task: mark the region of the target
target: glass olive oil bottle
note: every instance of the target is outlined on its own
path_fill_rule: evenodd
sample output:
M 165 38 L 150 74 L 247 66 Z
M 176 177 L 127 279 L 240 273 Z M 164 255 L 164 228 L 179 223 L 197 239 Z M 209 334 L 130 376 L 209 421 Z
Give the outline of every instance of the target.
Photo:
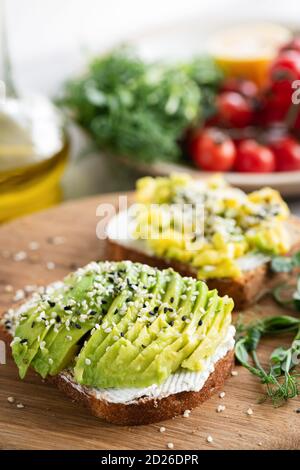
M 4 2 L 0 0 L 0 155 L 0 223 L 21 215 L 45 208 L 59 202 L 61 198 L 60 180 L 67 160 L 69 146 L 62 117 L 56 108 L 47 98 L 40 96 L 22 96 L 17 92 L 12 79 L 10 63 L 7 48 L 4 18 Z
M 28 213 L 45 208 L 60 201 L 62 196 L 60 182 L 68 154 L 68 141 L 60 115 L 49 101 L 41 97 L 33 97 L 31 98 L 6 98 L 5 102 L 0 107 L 0 222 Z

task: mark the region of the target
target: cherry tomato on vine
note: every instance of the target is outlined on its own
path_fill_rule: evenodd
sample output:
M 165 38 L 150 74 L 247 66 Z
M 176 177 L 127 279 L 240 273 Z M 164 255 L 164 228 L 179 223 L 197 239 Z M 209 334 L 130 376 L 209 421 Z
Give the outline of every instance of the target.
M 270 67 L 270 78 L 272 82 L 277 81 L 286 82 L 292 82 L 293 80 L 300 79 L 300 52 L 293 50 L 289 50 L 281 53 L 273 62 Z
M 250 104 L 248 100 L 243 96 L 240 93 L 227 91 L 229 92 L 223 92 L 217 97 L 216 101 L 216 105 L 219 118 L 221 123 L 229 127 L 235 127 L 242 128 L 247 126 L 251 123 L 253 116 L 253 112 Z
M 196 133 L 192 139 L 190 146 L 190 153 L 195 164 L 206 171 L 227 171 L 231 169 L 234 163 L 236 156 L 236 149 L 234 144 L 230 137 L 229 137 L 221 130 L 214 128 L 207 128 L 204 130 Z
M 276 171 L 291 171 L 300 170 L 300 143 L 292 137 L 287 136 L 273 143 L 271 147 L 275 155 L 276 161 Z
M 284 51 L 294 50 L 300 52 L 300 36 L 297 36 L 288 43 L 281 47 L 280 52 L 286 52 Z
M 235 92 L 240 94 L 246 98 L 253 98 L 257 96 L 258 92 L 258 87 L 253 81 L 245 79 L 242 79 L 230 77 L 230 78 L 225 79 L 222 85 L 222 92 Z
M 237 152 L 237 156 L 235 164 L 235 169 L 239 172 L 262 173 L 266 173 L 275 171 L 275 158 L 274 154 L 268 147 L 261 145 L 253 139 L 249 139 L 242 142 L 238 147 Z

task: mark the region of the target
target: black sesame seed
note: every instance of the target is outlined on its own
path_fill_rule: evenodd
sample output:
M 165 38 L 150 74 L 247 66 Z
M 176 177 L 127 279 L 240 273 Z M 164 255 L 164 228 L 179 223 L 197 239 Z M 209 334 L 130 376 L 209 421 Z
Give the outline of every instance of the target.
M 150 310 L 149 315 L 154 316 L 155 314 L 155 312 L 154 311 L 151 311 Z
M 155 307 L 154 308 L 154 312 L 157 313 L 159 309 L 159 307 L 157 306 Z
M 56 303 L 48 300 L 48 303 L 51 308 L 55 307 Z
M 168 308 L 166 306 L 164 309 L 164 313 L 167 313 L 168 312 Z
M 144 302 L 143 307 L 144 308 L 146 308 L 146 304 Z
M 174 325 L 174 321 L 173 320 L 169 322 L 169 325 L 172 326 Z
M 122 331 L 120 334 L 121 337 L 124 337 L 124 333 Z
M 76 323 L 75 324 L 75 328 L 80 329 L 82 328 L 80 324 Z
M 185 316 L 186 315 L 182 316 L 181 320 L 182 318 L 182 321 L 184 321 L 188 318 Z
M 147 348 L 146 347 L 143 343 L 142 346 L 143 348 Z
M 117 314 L 119 311 L 119 309 L 116 309 L 114 313 L 115 314 Z
M 203 323 L 204 322 L 200 319 L 198 323 L 198 324 L 200 327 Z
M 169 312 L 173 312 L 175 310 L 171 307 L 169 307 L 168 310 Z
M 31 325 L 31 328 L 34 328 L 35 324 L 35 321 L 33 321 Z
M 56 317 L 56 322 L 60 323 L 61 322 L 61 318 L 58 314 Z
M 25 338 L 21 340 L 20 343 L 23 344 L 27 343 L 27 338 L 26 340 Z
M 102 300 L 102 304 L 107 304 L 107 300 Z
M 171 297 L 170 299 L 170 303 L 174 303 L 174 297 Z
M 97 312 L 93 310 L 92 309 L 89 313 L 89 315 L 95 315 Z
M 64 310 L 67 311 L 72 310 L 72 307 L 67 305 L 67 306 L 64 307 Z

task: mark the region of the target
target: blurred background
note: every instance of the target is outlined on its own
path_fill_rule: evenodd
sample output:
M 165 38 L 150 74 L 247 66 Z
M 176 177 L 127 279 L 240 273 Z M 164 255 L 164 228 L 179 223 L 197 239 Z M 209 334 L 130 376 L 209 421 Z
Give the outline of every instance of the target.
M 298 105 L 292 103 L 292 83 L 300 77 L 300 40 L 294 40 L 300 27 L 300 0 L 211 0 L 206 2 L 197 0 L 154 0 L 150 2 L 115 0 L 107 2 L 96 0 L 1 0 L 1 56 L 0 79 L 6 83 L 6 100 L 0 102 L 0 222 L 66 200 L 100 193 L 133 189 L 136 178 L 143 174 L 167 174 L 171 171 L 189 171 L 200 177 L 211 171 L 224 171 L 229 181 L 247 190 L 269 184 L 278 189 L 289 199 L 292 209 L 300 214 L 300 146 L 298 142 Z M 140 111 L 155 105 L 141 102 L 148 91 L 135 94 L 132 87 L 137 59 L 118 57 L 112 70 L 112 55 L 107 63 L 88 69 L 90 61 L 118 47 L 121 43 L 131 45 L 141 59 L 147 77 L 158 73 L 148 63 L 163 59 L 164 64 L 152 94 L 162 129 L 149 128 L 148 136 L 157 134 L 157 147 L 148 151 L 146 117 L 139 121 Z M 229 139 L 235 145 L 248 138 L 272 152 L 272 157 L 260 148 L 246 149 L 243 159 L 228 161 L 213 145 L 221 136 L 223 140 Z M 207 166 L 203 159 L 203 129 L 214 126 L 219 135 L 208 135 L 212 164 Z M 122 121 L 126 105 L 130 116 L 137 117 L 129 130 Z M 78 85 L 75 78 L 86 71 L 85 82 Z M 194 63 L 192 58 L 204 56 L 210 60 Z M 126 68 L 133 74 L 129 82 L 124 75 Z M 287 56 L 282 61 L 282 47 L 286 47 Z M 64 82 L 73 79 L 73 84 L 66 88 Z M 162 102 L 168 119 L 161 113 Z M 239 96 L 223 96 L 225 91 Z M 124 106 L 116 117 L 116 107 Z M 118 80 L 116 69 L 122 65 Z M 50 100 L 54 100 L 57 107 L 53 108 Z M 141 151 L 142 138 L 146 143 Z M 239 79 L 249 81 L 242 85 Z M 195 91 L 195 83 L 201 92 Z

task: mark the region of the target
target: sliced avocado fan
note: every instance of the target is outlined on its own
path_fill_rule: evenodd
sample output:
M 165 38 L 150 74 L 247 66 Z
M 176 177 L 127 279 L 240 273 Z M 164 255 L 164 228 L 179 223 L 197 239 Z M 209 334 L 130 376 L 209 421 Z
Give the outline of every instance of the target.
M 177 370 L 201 371 L 206 358 L 212 355 L 226 334 L 231 318 L 233 302 L 229 297 L 219 297 L 216 290 L 209 291 L 207 285 L 201 281 L 181 276 L 170 268 L 162 271 L 142 264 L 126 261 L 92 263 L 70 275 L 63 282 L 45 289 L 43 293 L 35 295 L 29 303 L 21 307 L 12 345 L 13 356 L 22 379 L 31 365 L 42 377 L 56 375 L 65 369 L 69 369 L 77 383 L 96 388 L 107 388 L 144 387 L 161 383 Z

